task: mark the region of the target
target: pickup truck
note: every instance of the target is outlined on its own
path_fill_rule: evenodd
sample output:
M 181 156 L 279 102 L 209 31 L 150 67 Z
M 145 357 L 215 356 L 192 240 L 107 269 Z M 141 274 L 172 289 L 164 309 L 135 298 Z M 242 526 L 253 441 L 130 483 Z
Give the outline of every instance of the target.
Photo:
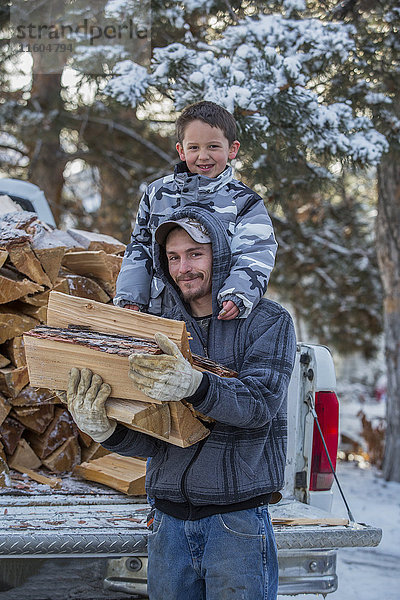
M 149 509 L 145 498 L 131 498 L 100 485 L 80 481 L 69 475 L 64 477 L 61 490 L 49 492 L 44 485 L 19 483 L 0 491 L 0 600 L 62 600 L 76 598 L 80 600 L 117 600 L 121 598 L 146 598 L 147 537 L 146 518 Z M 298 343 L 295 367 L 288 391 L 288 420 L 289 438 L 285 485 L 280 502 L 270 506 L 279 553 L 279 594 L 330 593 L 337 589 L 336 550 L 345 547 L 378 546 L 382 533 L 380 529 L 357 523 L 326 525 L 331 517 L 332 486 L 334 478 L 314 416 L 316 413 L 333 465 L 335 465 L 338 439 L 338 400 L 335 392 L 336 380 L 332 357 L 327 347 Z M 290 525 L 278 522 L 293 518 L 300 524 Z
M 149 508 L 144 497 L 129 497 L 104 486 L 80 480 L 70 474 L 63 477 L 61 489 L 56 491 L 15 474 L 10 487 L 0 489 L 0 600 L 115 600 L 131 598 L 147 598 L 147 534 L 146 519 Z M 344 547 L 370 547 L 379 545 L 382 534 L 381 529 L 353 522 L 351 514 L 347 524 L 334 519 L 331 510 L 336 459 L 339 431 L 339 405 L 336 393 L 336 378 L 332 356 L 326 347 L 298 342 L 295 366 L 288 390 L 288 445 L 285 484 L 280 501 L 270 506 L 278 548 L 279 564 L 279 594 L 327 594 L 337 589 L 336 560 L 337 550 Z M 11 194 L 12 186 L 5 192 L 18 203 L 18 194 Z

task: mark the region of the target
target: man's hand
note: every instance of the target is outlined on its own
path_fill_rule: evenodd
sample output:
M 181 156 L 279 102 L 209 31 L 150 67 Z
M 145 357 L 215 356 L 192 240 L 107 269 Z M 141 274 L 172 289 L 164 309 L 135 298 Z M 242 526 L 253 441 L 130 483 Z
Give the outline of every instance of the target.
M 189 362 L 185 360 L 178 347 L 175 343 L 162 333 L 155 333 L 155 340 L 165 355 L 133 354 L 129 357 L 130 366 L 129 375 L 138 389 L 151 398 L 162 401 L 177 401 L 192 396 L 200 385 L 202 378 L 202 373 L 192 368 Z
M 220 312 L 218 316 L 219 321 L 220 320 L 231 320 L 237 317 L 239 313 L 239 309 L 233 301 L 232 302 L 231 300 L 222 302 L 223 307 Z
M 108 419 L 105 408 L 105 403 L 111 392 L 111 387 L 107 384 L 103 383 L 102 378 L 97 374 L 93 374 L 92 371 L 86 368 L 80 370 L 76 368 L 71 368 L 68 382 L 67 399 L 68 408 L 75 422 L 80 430 L 87 434 L 94 440 L 98 442 L 104 441 L 111 436 L 115 429 L 116 425 L 116 421 Z

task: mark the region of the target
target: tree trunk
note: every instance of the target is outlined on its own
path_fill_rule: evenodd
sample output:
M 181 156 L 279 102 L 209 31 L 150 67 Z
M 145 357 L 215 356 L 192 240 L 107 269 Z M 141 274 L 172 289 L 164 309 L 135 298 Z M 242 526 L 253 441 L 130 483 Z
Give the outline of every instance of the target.
M 40 53 L 33 53 L 33 66 L 31 96 L 31 102 L 34 109 L 43 111 L 44 116 L 37 131 L 29 135 L 27 144 L 29 148 L 30 163 L 29 170 L 29 180 L 37 185 L 43 190 L 48 201 L 57 225 L 59 223 L 61 214 L 62 192 L 64 184 L 64 170 L 67 160 L 60 143 L 60 134 L 62 127 L 60 113 L 63 107 L 63 102 L 61 96 L 61 77 L 64 59 L 60 53 L 58 72 L 49 74 L 45 72 L 45 66 L 40 64 L 44 59 Z
M 383 466 L 383 472 L 386 480 L 400 482 L 400 152 L 391 150 L 383 159 L 378 169 L 378 207 L 377 230 L 377 248 L 380 270 L 384 291 L 384 318 L 385 350 L 387 374 L 387 425 L 385 455 Z

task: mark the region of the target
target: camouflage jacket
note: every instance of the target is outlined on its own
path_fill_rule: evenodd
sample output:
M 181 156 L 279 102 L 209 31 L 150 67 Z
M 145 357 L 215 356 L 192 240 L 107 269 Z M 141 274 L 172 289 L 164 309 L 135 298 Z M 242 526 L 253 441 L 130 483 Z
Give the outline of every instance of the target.
M 232 253 L 231 269 L 218 294 L 218 301 L 220 308 L 224 300 L 232 300 L 239 306 L 241 318 L 247 316 L 266 291 L 270 274 L 273 268 L 277 246 L 271 221 L 261 197 L 244 184 L 233 178 L 232 167 L 227 167 L 216 179 L 190 173 L 187 168 L 183 161 L 176 166 L 174 173 L 152 183 L 147 188 L 140 202 L 136 222 L 130 242 L 127 247 L 117 282 L 114 304 L 122 306 L 128 303 L 134 303 L 156 314 L 161 314 L 161 302 L 164 286 L 155 273 L 153 254 L 154 240 L 154 231 L 162 221 L 168 219 L 174 210 L 190 205 L 203 207 L 218 216 L 225 228 L 229 237 Z
M 218 320 L 218 291 L 228 274 L 231 255 L 229 240 L 221 221 L 202 208 L 187 207 L 174 212 L 174 220 L 187 216 L 199 220 L 209 232 L 213 246 L 212 304 L 213 310 L 207 335 L 182 301 L 177 288 L 166 271 L 163 249 L 156 243 L 154 256 L 159 275 L 174 299 L 174 307 L 162 315 L 176 320 L 184 320 L 191 334 L 190 347 L 193 353 L 204 355 L 238 372 L 237 378 L 224 378 L 212 373 L 205 374 L 209 384 L 206 391 L 198 391 L 187 400 L 200 412 L 215 419 L 208 437 L 191 446 L 183 448 L 127 428 L 119 423 L 113 435 L 101 444 L 111 451 L 128 456 L 152 457 L 146 472 L 146 490 L 149 497 L 178 502 L 189 502 L 199 506 L 212 504 L 225 505 L 243 501 L 279 490 L 283 485 L 286 454 L 287 424 L 287 391 L 295 360 L 296 344 L 293 322 L 287 311 L 277 303 L 262 298 L 247 319 Z

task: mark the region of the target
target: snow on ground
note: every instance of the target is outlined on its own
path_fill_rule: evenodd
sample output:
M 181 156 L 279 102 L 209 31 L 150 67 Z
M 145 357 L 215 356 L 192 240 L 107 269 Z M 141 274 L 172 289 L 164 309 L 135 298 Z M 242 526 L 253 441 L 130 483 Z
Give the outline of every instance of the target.
M 337 571 L 339 582 L 337 591 L 328 595 L 328 600 L 399 600 L 400 596 L 400 483 L 386 482 L 379 471 L 364 461 L 339 462 L 337 474 L 348 503 L 356 521 L 376 526 L 384 530 L 381 544 L 375 548 L 349 548 L 338 550 Z M 370 419 L 377 420 L 385 414 L 384 404 L 376 402 L 373 398 L 351 393 L 348 397 L 341 395 L 341 431 L 356 439 L 361 439 L 360 435 L 361 429 L 359 419 L 356 415 L 361 408 Z M 347 517 L 346 510 L 336 484 L 334 484 L 334 496 L 332 512 L 337 515 Z M 322 599 L 322 595 L 297 595 L 295 600 L 307 600 Z M 279 600 L 286 600 L 290 597 L 279 595 Z

